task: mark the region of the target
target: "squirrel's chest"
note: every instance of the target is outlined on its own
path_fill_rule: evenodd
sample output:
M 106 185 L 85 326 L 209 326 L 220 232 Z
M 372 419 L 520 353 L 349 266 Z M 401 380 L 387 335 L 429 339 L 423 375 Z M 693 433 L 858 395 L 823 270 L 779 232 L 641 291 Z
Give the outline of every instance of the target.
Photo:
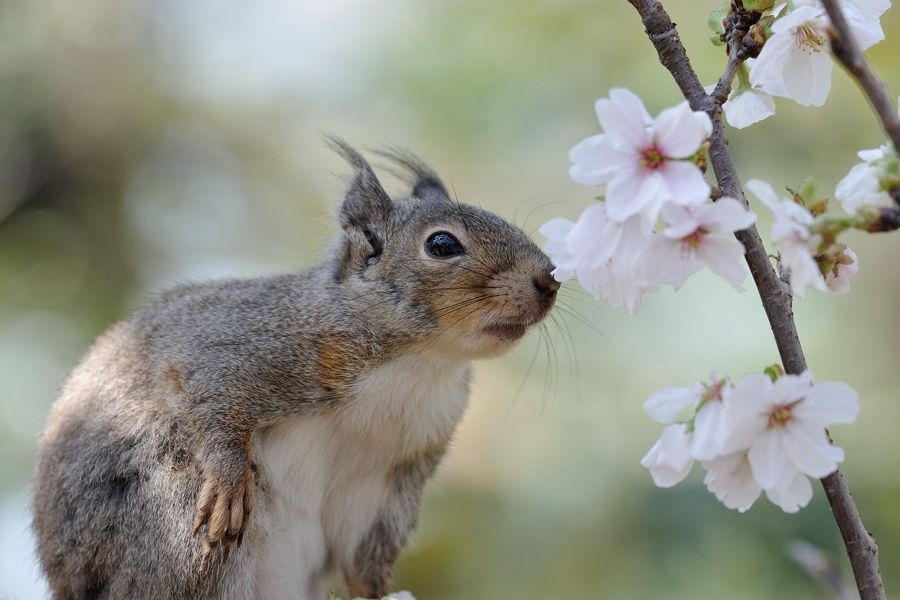
M 469 364 L 429 361 L 412 356 L 390 362 L 359 378 L 347 400 L 332 410 L 318 416 L 287 419 L 263 431 L 254 447 L 260 474 L 260 501 L 254 513 L 254 521 L 271 521 L 264 540 L 265 572 L 259 575 L 277 592 L 281 585 L 314 580 L 349 562 L 361 539 L 371 530 L 379 514 L 391 500 L 390 489 L 396 466 L 446 445 L 468 403 Z

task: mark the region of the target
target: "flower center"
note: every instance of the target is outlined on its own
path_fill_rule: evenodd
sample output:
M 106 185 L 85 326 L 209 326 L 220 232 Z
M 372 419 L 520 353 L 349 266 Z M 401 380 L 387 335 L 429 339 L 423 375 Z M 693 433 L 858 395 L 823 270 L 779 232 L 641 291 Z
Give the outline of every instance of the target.
M 700 246 L 706 232 L 701 228 L 699 228 L 681 240 L 682 248 L 686 250 L 695 250 Z M 721 384 L 717 382 L 712 388 L 716 393 L 720 392 Z
M 645 167 L 653 169 L 659 168 L 665 161 L 665 156 L 654 146 L 650 147 L 650 148 L 643 150 L 639 164 L 641 167 Z
M 809 52 L 819 52 L 825 45 L 825 39 L 823 35 L 808 24 L 797 28 L 796 33 L 799 46 Z
M 768 425 L 770 428 L 775 427 L 781 427 L 791 420 L 792 415 L 791 413 L 791 405 L 781 405 L 774 407 L 768 418 Z

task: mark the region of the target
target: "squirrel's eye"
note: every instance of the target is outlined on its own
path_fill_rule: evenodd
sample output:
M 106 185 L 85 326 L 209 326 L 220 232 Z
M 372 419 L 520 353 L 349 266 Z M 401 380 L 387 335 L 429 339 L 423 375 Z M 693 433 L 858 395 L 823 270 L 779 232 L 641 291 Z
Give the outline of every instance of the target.
M 454 236 L 449 233 L 441 231 L 433 234 L 425 241 L 425 248 L 430 255 L 439 258 L 446 258 L 456 256 L 464 253 L 463 248 Z

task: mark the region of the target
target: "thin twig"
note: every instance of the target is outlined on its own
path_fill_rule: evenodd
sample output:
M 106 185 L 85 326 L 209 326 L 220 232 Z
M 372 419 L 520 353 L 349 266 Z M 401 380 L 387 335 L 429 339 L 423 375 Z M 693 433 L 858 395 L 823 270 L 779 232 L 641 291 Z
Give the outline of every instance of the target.
M 715 99 L 705 94 L 703 87 L 691 66 L 674 24 L 660 3 L 655 0 L 629 0 L 641 16 L 645 29 L 659 56 L 660 61 L 670 72 L 693 110 L 708 112 L 713 124 L 713 131 L 710 139 L 709 160 L 713 167 L 719 187 L 747 205 L 725 135 L 721 108 Z M 746 249 L 745 257 L 755 282 L 786 372 L 790 374 L 801 374 L 807 367 L 793 318 L 791 294 L 786 285 L 779 279 L 772 266 L 755 226 L 734 234 Z M 866 531 L 841 472 L 837 471 L 822 480 L 823 487 L 830 503 L 847 551 L 862 600 L 884 600 L 877 558 L 877 547 L 873 539 Z
M 832 23 L 829 33 L 832 53 L 844 66 L 857 81 L 879 119 L 884 130 L 896 149 L 900 150 L 900 118 L 884 83 L 877 77 L 864 57 L 852 35 L 849 25 L 836 0 L 823 0 L 823 4 Z

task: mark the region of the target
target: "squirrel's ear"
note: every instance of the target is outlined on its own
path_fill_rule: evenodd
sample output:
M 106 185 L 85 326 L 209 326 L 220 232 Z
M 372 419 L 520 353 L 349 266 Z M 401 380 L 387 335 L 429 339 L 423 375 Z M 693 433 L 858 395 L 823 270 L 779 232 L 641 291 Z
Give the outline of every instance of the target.
M 411 192 L 412 196 L 425 200 L 434 200 L 445 201 L 450 199 L 446 189 L 436 173 L 423 161 L 406 149 L 400 148 L 390 148 L 376 151 L 376 152 L 398 164 L 413 176 L 411 182 L 413 187 Z
M 392 210 L 392 201 L 380 183 L 371 167 L 361 154 L 338 137 L 328 136 L 325 143 L 345 158 L 356 170 L 356 175 L 343 200 L 340 211 L 340 222 L 343 229 L 349 233 L 359 232 L 363 234 L 371 247 L 370 257 L 377 257 L 382 253 L 384 242 L 384 231 Z

